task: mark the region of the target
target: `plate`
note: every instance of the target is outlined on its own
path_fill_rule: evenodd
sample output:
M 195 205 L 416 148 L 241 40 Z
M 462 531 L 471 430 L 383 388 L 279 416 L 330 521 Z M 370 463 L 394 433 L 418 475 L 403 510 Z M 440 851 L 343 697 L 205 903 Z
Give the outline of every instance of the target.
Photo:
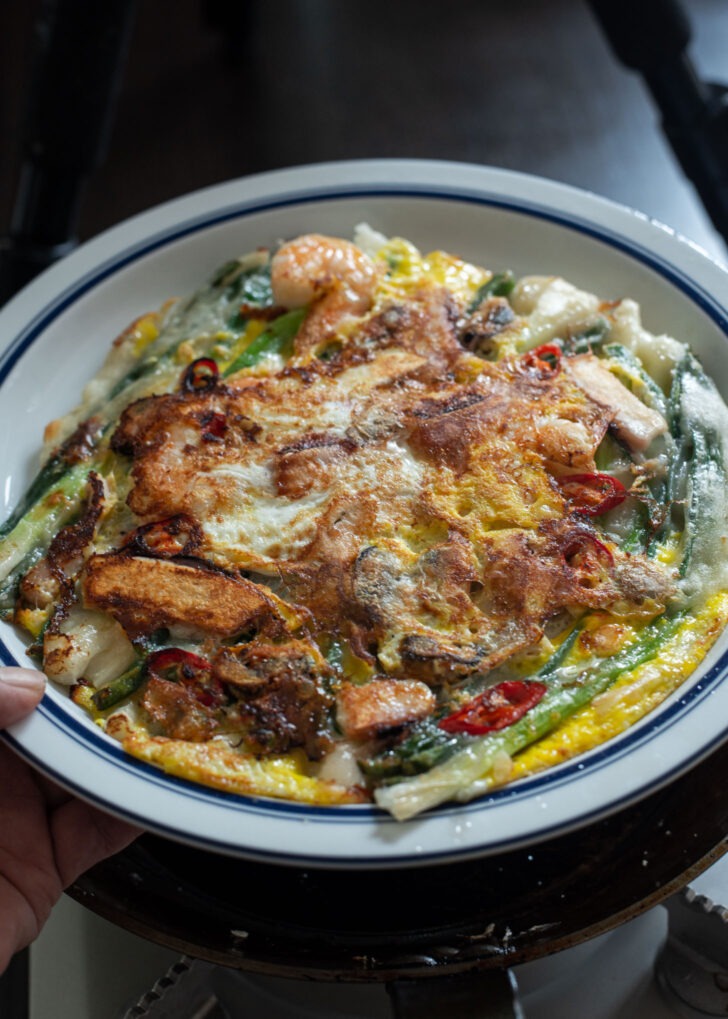
M 219 264 L 254 247 L 308 231 L 348 236 L 363 221 L 386 234 L 406 236 L 424 251 L 441 247 L 495 271 L 508 267 L 516 273 L 558 274 L 604 297 L 631 296 L 640 302 L 647 329 L 687 338 L 725 395 L 728 391 L 728 273 L 696 247 L 638 213 L 576 189 L 518 173 L 446 162 L 381 160 L 322 164 L 253 176 L 194 193 L 128 221 L 92 240 L 33 282 L 0 312 L 0 461 L 3 465 L 2 518 L 9 513 L 34 473 L 43 425 L 75 404 L 83 384 L 98 368 L 112 339 L 131 320 L 172 296 L 192 290 Z M 319 808 L 213 791 L 175 778 L 128 757 L 57 689 L 49 689 L 38 711 L 7 734 L 11 744 L 37 767 L 80 796 L 157 833 L 211 851 L 284 864 L 345 868 L 394 867 L 446 862 L 500 852 L 562 834 L 630 804 L 668 782 L 710 753 L 725 737 L 723 718 L 728 718 L 727 641 L 725 634 L 700 668 L 670 699 L 626 733 L 580 758 L 465 805 L 446 805 L 411 822 L 399 823 L 372 806 Z M 5 624 L 0 633 L 0 656 L 6 664 L 27 662 L 23 641 Z

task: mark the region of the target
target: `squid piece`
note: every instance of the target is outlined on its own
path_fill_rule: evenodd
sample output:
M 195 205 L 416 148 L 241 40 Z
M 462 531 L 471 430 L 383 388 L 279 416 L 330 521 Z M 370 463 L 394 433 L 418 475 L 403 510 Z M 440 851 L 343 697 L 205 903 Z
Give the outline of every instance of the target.
M 612 417 L 611 423 L 619 439 L 634 451 L 643 452 L 655 438 L 667 432 L 667 423 L 661 414 L 645 405 L 619 381 L 597 357 L 591 353 L 563 359 L 563 368 L 579 388 L 595 403 L 609 411 Z

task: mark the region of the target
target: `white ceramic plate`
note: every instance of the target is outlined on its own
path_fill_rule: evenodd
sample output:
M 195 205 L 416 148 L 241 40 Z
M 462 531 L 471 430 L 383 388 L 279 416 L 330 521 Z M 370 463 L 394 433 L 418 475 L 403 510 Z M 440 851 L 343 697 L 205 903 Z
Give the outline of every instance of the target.
M 641 303 L 647 328 L 688 339 L 724 392 L 728 393 L 728 273 L 690 244 L 634 212 L 572 188 L 510 172 L 453 163 L 388 160 L 317 165 L 251 177 L 196 193 L 126 222 L 90 242 L 35 281 L 0 312 L 0 460 L 4 482 L 0 510 L 4 520 L 33 474 L 43 425 L 75 404 L 83 382 L 96 371 L 112 338 L 137 315 L 160 305 L 169 296 L 189 292 L 230 256 L 309 230 L 347 236 L 361 220 L 386 234 L 407 236 L 425 251 L 440 247 L 495 270 L 560 275 L 604 297 L 632 296 Z M 487 854 L 547 838 L 585 824 L 646 795 L 698 761 L 723 741 L 728 699 L 726 640 L 721 640 L 701 669 L 670 700 L 625 734 L 584 757 L 463 806 L 450 804 L 412 822 L 398 823 L 371 807 L 316 808 L 216 792 L 173 778 L 128 757 L 58 690 L 50 689 L 35 716 L 14 728 L 9 740 L 25 757 L 76 793 L 151 830 L 211 850 L 274 862 L 335 867 L 411 866 Z M 26 662 L 23 643 L 9 626 L 0 631 L 0 656 L 5 663 Z

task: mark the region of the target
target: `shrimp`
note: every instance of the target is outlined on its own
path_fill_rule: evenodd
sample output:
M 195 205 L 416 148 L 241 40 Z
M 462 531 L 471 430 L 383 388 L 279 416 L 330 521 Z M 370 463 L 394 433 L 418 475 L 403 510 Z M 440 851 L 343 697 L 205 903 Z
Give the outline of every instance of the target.
M 351 242 L 318 234 L 306 234 L 286 243 L 277 251 L 272 260 L 271 283 L 275 303 L 290 310 L 313 304 L 296 340 L 296 352 L 300 354 L 313 349 L 330 337 L 347 318 L 364 314 L 372 307 L 375 292 L 382 269 L 358 247 Z
M 289 309 L 300 308 L 340 287 L 354 312 L 365 312 L 371 305 L 371 300 L 380 272 L 379 268 L 361 249 L 351 242 L 318 234 L 307 234 L 299 237 L 283 245 L 273 257 L 271 279 L 274 302 Z

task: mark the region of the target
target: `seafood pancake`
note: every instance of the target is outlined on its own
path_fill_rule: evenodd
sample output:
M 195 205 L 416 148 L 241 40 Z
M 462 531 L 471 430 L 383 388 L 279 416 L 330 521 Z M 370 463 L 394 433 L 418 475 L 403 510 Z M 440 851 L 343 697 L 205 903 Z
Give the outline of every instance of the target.
M 646 331 L 633 300 L 602 300 L 557 277 L 514 278 L 360 228 L 356 243 L 312 233 L 231 261 L 192 297 L 136 320 L 119 339 L 76 410 L 46 429 L 47 458 L 37 481 L 0 533 L 0 600 L 5 618 L 28 631 L 32 656 L 131 754 L 184 778 L 228 791 L 331 805 L 374 800 L 402 820 L 448 799 L 464 800 L 589 749 L 637 721 L 690 675 L 726 621 L 727 410 L 687 345 Z

